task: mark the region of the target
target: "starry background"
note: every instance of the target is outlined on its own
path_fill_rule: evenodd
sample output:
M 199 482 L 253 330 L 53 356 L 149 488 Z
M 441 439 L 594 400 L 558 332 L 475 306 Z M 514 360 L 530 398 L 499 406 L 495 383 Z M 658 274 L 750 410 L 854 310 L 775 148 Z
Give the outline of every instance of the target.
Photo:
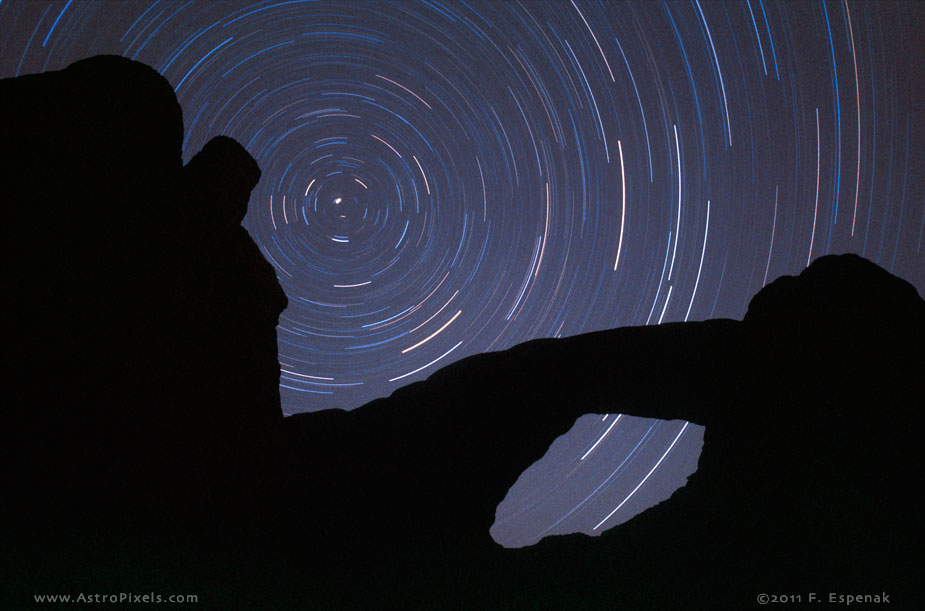
M 290 301 L 278 327 L 283 412 L 357 407 L 470 354 L 503 349 L 533 338 L 566 336 L 619 326 L 743 316 L 750 298 L 766 283 L 827 253 L 856 252 L 925 289 L 923 145 L 923 5 L 914 2 L 804 1 L 679 2 L 570 0 L 550 2 L 401 1 L 109 2 L 0 0 L 0 78 L 58 69 L 84 57 L 113 52 L 150 64 L 172 82 L 184 111 L 186 161 L 216 134 L 233 136 L 256 158 L 264 174 L 252 197 L 245 225 L 275 269 Z M 578 531 L 597 534 L 669 495 L 695 469 L 704 429 L 686 423 L 587 415 L 518 481 L 500 508 L 492 536 L 506 545 L 525 545 L 549 533 Z

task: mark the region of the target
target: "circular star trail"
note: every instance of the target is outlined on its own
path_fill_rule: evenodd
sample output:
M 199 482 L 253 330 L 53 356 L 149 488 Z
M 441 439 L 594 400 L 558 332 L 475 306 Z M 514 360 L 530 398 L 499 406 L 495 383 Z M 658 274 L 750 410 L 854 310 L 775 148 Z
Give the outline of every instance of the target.
M 585 0 L 546 2 L 28 2 L 4 0 L 0 4 L 0 77 L 64 68 L 77 59 L 103 53 L 120 54 L 149 64 L 170 79 L 184 110 L 186 160 L 218 133 L 235 138 L 255 157 L 264 174 L 252 195 L 245 225 L 275 269 L 290 302 L 278 326 L 283 412 L 356 407 L 467 355 L 506 348 L 532 338 L 565 336 L 608 328 L 743 315 L 749 300 L 763 285 L 784 273 L 794 274 L 823 253 L 854 252 L 925 288 L 922 123 L 922 7 L 910 2 L 600 2 Z M 599 417 L 581 424 L 551 460 L 565 471 L 544 471 L 552 489 L 535 493 L 515 538 L 522 543 L 551 532 L 598 532 L 665 496 L 659 486 L 683 484 L 699 453 L 699 426 Z M 593 444 L 602 461 L 581 458 Z

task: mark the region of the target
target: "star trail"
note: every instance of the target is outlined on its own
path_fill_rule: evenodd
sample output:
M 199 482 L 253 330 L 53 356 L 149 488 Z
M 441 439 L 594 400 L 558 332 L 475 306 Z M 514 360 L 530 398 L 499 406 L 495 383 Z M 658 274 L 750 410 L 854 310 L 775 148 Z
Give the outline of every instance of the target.
M 741 319 L 751 296 L 780 274 L 794 274 L 822 254 L 855 252 L 925 289 L 922 117 L 923 8 L 912 2 L 809 1 L 667 2 L 568 0 L 549 2 L 313 2 L 297 0 L 250 2 L 35 2 L 0 0 L 0 77 L 61 69 L 78 59 L 107 52 L 149 63 L 173 84 L 184 112 L 186 161 L 216 134 L 234 137 L 258 161 L 264 175 L 252 195 L 245 225 L 273 266 L 290 301 L 278 328 L 283 413 L 357 407 L 468 355 L 504 349 L 533 338 L 567 336 L 615 327 L 724 317 Z M 686 424 L 598 414 L 582 418 L 503 502 L 493 533 L 507 545 L 527 545 L 548 534 L 579 531 L 595 535 L 669 495 L 696 468 L 703 428 Z

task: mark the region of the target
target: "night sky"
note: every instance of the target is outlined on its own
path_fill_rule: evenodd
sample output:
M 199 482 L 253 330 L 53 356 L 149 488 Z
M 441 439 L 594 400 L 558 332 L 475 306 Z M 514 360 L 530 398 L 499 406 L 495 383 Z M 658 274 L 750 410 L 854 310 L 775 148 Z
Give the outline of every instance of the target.
M 53 2 L 0 0 L 0 78 L 62 68 L 79 59 L 102 53 L 122 54 L 153 66 L 174 85 L 184 112 L 186 161 L 216 134 L 232 136 L 256 158 L 264 174 L 253 194 L 245 225 L 275 269 L 290 301 L 278 328 L 283 413 L 356 407 L 468 355 L 507 348 L 533 338 L 567 336 L 608 328 L 725 317 L 741 319 L 753 294 L 781 274 L 795 274 L 822 254 L 851 252 L 863 255 L 925 291 L 925 154 L 922 143 L 925 9 L 918 3 L 839 1 L 713 1 L 397 2 Z M 521 545 L 553 532 L 600 532 L 670 494 L 695 467 L 704 429 L 685 423 L 599 415 L 581 418 L 572 433 L 554 444 L 544 464 L 526 474 L 502 507 L 493 535 L 508 545 Z

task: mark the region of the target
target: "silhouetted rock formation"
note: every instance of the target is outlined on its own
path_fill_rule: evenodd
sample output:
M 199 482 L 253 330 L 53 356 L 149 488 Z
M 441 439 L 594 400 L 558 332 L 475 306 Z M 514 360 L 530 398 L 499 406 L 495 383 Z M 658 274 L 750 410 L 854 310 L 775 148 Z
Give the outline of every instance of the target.
M 13 314 L 5 319 L 11 390 L 6 408 L 12 415 L 10 476 L 31 494 L 26 512 L 40 509 L 56 520 L 80 519 L 150 500 L 151 495 L 172 496 L 182 505 L 220 470 L 235 471 L 234 457 L 278 433 L 282 421 L 275 327 L 286 300 L 274 272 L 240 224 L 250 191 L 261 176 L 254 160 L 229 138 L 214 138 L 185 168 L 181 160 L 183 122 L 175 94 L 166 80 L 147 66 L 118 57 L 99 57 L 78 62 L 62 71 L 0 82 L 0 141 L 8 152 L 0 181 L 7 218 L 3 231 L 8 256 L 5 268 Z
M 23 607 L 34 592 L 152 591 L 198 593 L 203 608 L 746 608 L 762 593 L 890 593 L 892 608 L 914 608 L 920 600 L 922 502 L 917 495 L 921 450 L 925 305 L 912 286 L 857 256 L 823 256 L 798 276 L 778 279 L 755 296 L 744 321 L 721 320 L 612 330 L 563 339 L 535 340 L 502 352 L 469 357 L 353 412 L 330 411 L 280 418 L 274 326 L 286 302 L 271 268 L 239 224 L 260 171 L 239 144 L 216 137 L 184 168 L 180 160 L 182 125 L 176 99 L 164 79 L 141 64 L 107 56 L 79 62 L 61 72 L 0 81 L 0 140 L 15 156 L 1 168 L 12 316 L 6 319 L 11 423 L 5 448 L 4 491 L 15 516 L 4 574 L 12 587 L 10 607 Z M 593 540 L 580 535 L 549 538 L 534 547 L 505 551 L 489 539 L 495 508 L 513 482 L 579 416 L 592 411 L 686 420 L 707 426 L 698 472 L 667 501 Z
M 756 296 L 744 322 L 721 320 L 613 330 L 568 338 L 531 341 L 504 352 L 474 356 L 446 367 L 429 378 L 352 412 L 303 414 L 287 418 L 295 454 L 312 458 L 292 461 L 293 471 L 304 468 L 303 490 L 318 482 L 328 504 L 317 523 L 337 523 L 336 533 L 351 532 L 358 543 L 369 540 L 416 541 L 416 550 L 451 549 L 465 557 L 493 558 L 494 589 L 456 592 L 453 599 L 489 606 L 499 591 L 526 606 L 543 600 L 554 608 L 575 607 L 575 600 L 643 608 L 747 606 L 761 593 L 880 592 L 909 595 L 919 557 L 921 502 L 909 476 L 923 466 L 920 442 L 925 305 L 912 286 L 858 256 L 821 257 L 799 276 L 779 278 Z M 495 506 L 521 471 L 541 456 L 551 439 L 565 432 L 577 416 L 590 412 L 619 412 L 666 419 L 685 419 L 707 426 L 698 471 L 671 499 L 592 541 L 576 536 L 547 539 L 532 548 L 498 553 L 487 538 Z M 337 477 L 351 484 L 337 492 Z M 445 566 L 447 588 L 454 564 Z

